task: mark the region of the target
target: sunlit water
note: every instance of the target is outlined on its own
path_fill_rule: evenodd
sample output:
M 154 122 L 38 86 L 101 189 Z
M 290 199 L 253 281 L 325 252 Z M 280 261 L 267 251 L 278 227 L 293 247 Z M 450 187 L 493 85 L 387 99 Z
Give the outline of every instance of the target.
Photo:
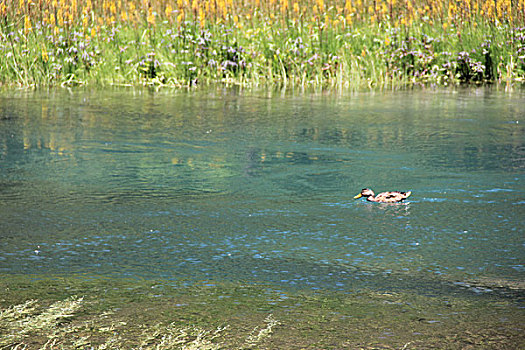
M 488 89 L 470 90 L 351 94 L 289 94 L 219 90 L 193 92 L 175 91 L 103 91 L 3 92 L 0 97 L 0 273 L 4 274 L 114 276 L 182 281 L 226 281 L 274 284 L 282 288 L 327 289 L 351 292 L 361 288 L 402 288 L 438 293 L 444 281 L 494 280 L 517 281 L 524 280 L 525 168 L 525 92 L 496 92 Z M 352 199 L 365 186 L 377 190 L 412 190 L 411 200 L 394 206 Z

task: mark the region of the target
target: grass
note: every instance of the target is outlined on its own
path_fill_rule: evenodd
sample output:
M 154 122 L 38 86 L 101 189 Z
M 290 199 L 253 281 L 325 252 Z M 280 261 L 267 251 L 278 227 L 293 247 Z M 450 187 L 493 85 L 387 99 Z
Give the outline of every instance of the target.
M 175 2 L 160 0 L 82 0 L 68 1 L 46 0 L 0 0 L 0 84 L 13 86 L 90 85 L 146 85 L 179 87 L 217 83 L 249 86 L 272 85 L 291 87 L 326 86 L 341 88 L 393 88 L 415 84 L 442 85 L 465 83 L 513 83 L 525 80 L 525 1 L 487 0 L 428 0 L 424 1 L 400 0 L 314 1 L 260 0 L 179 0 Z
M 245 285 L 237 283 L 210 283 L 189 285 L 167 285 L 152 281 L 109 279 L 88 279 L 54 276 L 36 279 L 25 276 L 6 275 L 0 277 L 0 349 L 278 349 L 312 349 L 369 348 L 392 349 L 446 348 L 517 349 L 523 346 L 523 311 L 514 299 L 502 295 L 494 297 L 439 297 L 400 292 L 355 291 L 351 294 L 326 292 L 284 291 L 265 285 Z

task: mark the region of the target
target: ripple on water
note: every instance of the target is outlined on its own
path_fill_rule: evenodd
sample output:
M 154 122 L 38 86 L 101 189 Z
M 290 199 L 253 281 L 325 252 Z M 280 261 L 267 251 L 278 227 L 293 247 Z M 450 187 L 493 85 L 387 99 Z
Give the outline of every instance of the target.
M 157 95 L 124 99 L 127 108 L 115 108 L 119 114 L 93 112 L 93 116 L 67 102 L 67 112 L 58 105 L 43 119 L 41 113 L 33 116 L 19 109 L 26 102 L 9 106 L 22 122 L 9 126 L 9 138 L 2 144 L 0 184 L 1 271 L 28 273 L 54 272 L 159 277 L 170 279 L 223 279 L 273 283 L 306 288 L 330 288 L 346 291 L 368 286 L 400 289 L 402 285 L 437 290 L 444 280 L 499 276 L 507 278 L 523 277 L 523 206 L 522 135 L 504 125 L 516 116 L 505 114 L 506 108 L 481 108 L 486 100 L 464 96 L 459 106 L 456 99 L 436 93 L 440 98 L 420 103 L 420 95 L 405 94 L 401 105 L 397 95 L 355 96 L 333 103 L 324 97 L 246 99 L 242 96 L 211 101 L 190 94 L 151 104 Z M 410 201 L 396 205 L 381 205 L 351 198 L 363 187 L 413 190 Z M 104 101 L 115 95 L 104 91 Z

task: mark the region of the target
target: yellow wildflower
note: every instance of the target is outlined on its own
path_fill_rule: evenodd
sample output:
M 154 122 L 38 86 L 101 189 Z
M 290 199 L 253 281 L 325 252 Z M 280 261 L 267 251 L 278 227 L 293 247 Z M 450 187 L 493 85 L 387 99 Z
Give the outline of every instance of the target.
M 42 47 L 42 58 L 43 62 L 47 62 L 49 59 L 49 57 L 46 49 L 43 44 Z
M 205 17 L 204 12 L 202 8 L 199 8 L 199 20 L 201 29 L 204 28 L 205 24 Z
M 155 17 L 153 13 L 153 9 L 151 7 L 148 9 L 148 13 L 147 20 L 148 24 L 153 25 L 155 25 Z
M 60 7 L 57 12 L 57 16 L 58 24 L 61 28 L 64 24 L 64 20 L 62 10 Z
M 352 15 L 349 13 L 348 13 L 345 18 L 346 20 L 346 24 L 347 26 L 351 26 L 352 24 Z
M 322 0 L 316 0 L 316 3 L 320 12 L 322 13 L 324 10 L 324 1 Z
M 173 9 L 171 5 L 169 3 L 166 7 L 165 12 L 165 16 L 168 18 L 170 18 L 173 11 Z
M 30 21 L 28 16 L 26 16 L 24 20 L 24 31 L 26 35 L 30 32 L 32 31 L 32 26 L 31 21 Z
M 288 0 L 280 0 L 281 10 L 281 12 L 285 13 L 288 10 L 289 4 Z

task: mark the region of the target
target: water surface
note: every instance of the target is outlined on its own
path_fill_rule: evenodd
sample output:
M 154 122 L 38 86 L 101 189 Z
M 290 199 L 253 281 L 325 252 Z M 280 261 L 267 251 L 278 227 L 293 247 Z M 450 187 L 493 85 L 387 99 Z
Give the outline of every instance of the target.
M 140 278 L 179 282 L 228 281 L 239 283 L 268 283 L 283 288 L 352 292 L 365 288 L 381 290 L 416 290 L 423 294 L 449 294 L 464 289 L 473 294 L 491 293 L 491 288 L 465 288 L 472 281 L 494 281 L 501 286 L 521 282 L 524 276 L 525 169 L 525 93 L 478 89 L 451 91 L 416 91 L 338 95 L 259 92 L 214 89 L 205 91 L 85 90 L 38 92 L 3 92 L 0 97 L 0 274 L 46 275 L 51 274 Z M 376 204 L 351 198 L 366 186 L 376 190 L 412 190 L 410 201 L 395 205 Z

